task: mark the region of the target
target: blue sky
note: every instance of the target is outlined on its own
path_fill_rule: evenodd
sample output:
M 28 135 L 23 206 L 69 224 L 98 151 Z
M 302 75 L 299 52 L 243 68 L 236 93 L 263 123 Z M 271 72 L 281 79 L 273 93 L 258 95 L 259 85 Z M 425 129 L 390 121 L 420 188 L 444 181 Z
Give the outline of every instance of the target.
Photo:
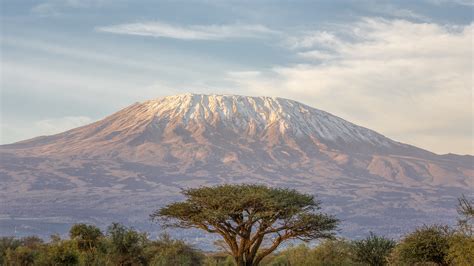
M 36 136 L 56 133 L 100 119 L 132 103 L 162 96 L 187 92 L 277 96 L 293 99 L 332 113 L 355 123 L 375 130 L 391 138 L 439 153 L 473 154 L 473 98 L 472 94 L 473 58 L 473 2 L 465 0 L 451 1 L 436 0 L 414 1 L 187 1 L 71 0 L 21 1 L 3 0 L 1 10 L 1 143 L 9 143 Z

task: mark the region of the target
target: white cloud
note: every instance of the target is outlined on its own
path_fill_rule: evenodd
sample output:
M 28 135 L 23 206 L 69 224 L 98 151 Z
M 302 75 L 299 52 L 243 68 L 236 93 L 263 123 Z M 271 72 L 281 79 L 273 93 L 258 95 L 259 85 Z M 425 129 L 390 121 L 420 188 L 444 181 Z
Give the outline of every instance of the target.
M 169 38 L 185 40 L 216 40 L 242 38 L 259 38 L 273 34 L 279 33 L 262 25 L 244 24 L 212 25 L 200 25 L 180 26 L 168 24 L 163 22 L 156 21 L 152 22 L 131 23 L 100 27 L 96 28 L 98 31 L 121 34 L 135 35 L 155 37 Z
M 349 27 L 341 26 L 335 31 L 306 33 L 298 38 L 293 37 L 289 42 L 299 55 L 309 60 L 307 63 L 287 66 L 276 66 L 267 73 L 245 79 L 236 79 L 229 75 L 228 79 L 233 80 L 240 88 L 247 88 L 257 94 L 275 95 L 297 99 L 321 109 L 335 113 L 349 120 L 376 130 L 398 140 L 440 152 L 474 153 L 472 144 L 473 136 L 473 96 L 472 92 L 473 62 L 473 48 L 472 44 L 473 24 L 465 26 L 446 26 L 430 23 L 416 23 L 402 20 L 363 19 Z
M 316 45 L 324 47 L 332 47 L 340 45 L 341 41 L 337 36 L 330 32 L 326 31 L 310 31 L 304 33 L 300 36 L 292 36 L 288 37 L 285 43 L 289 48 L 294 49 L 301 49 L 312 48 Z

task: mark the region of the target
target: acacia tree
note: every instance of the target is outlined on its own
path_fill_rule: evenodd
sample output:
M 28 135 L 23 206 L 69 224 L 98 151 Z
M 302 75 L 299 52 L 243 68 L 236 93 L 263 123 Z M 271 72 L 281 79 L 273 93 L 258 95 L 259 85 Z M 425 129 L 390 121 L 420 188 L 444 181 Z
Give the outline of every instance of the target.
M 315 211 L 320 210 L 320 202 L 314 199 L 312 195 L 303 194 L 291 189 L 271 188 L 261 185 L 219 185 L 219 186 L 182 190 L 186 200 L 182 202 L 176 202 L 154 212 L 151 216 L 152 220 L 160 219 L 165 226 L 185 228 L 198 228 L 210 233 L 220 234 L 238 266 L 244 266 L 258 265 L 264 257 L 270 254 L 283 242 L 290 239 L 297 239 L 305 241 L 321 238 L 331 238 L 337 225 L 338 221 L 335 217 Z

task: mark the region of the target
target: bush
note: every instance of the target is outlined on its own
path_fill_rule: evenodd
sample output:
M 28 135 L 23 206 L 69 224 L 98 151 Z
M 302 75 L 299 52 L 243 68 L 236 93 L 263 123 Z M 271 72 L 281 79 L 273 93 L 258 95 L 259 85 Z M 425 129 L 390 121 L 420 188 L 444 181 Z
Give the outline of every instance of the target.
M 34 265 L 36 257 L 38 256 L 38 252 L 30 248 L 24 246 L 20 246 L 15 249 L 9 249 L 6 251 L 5 258 L 5 265 L 20 265 L 25 266 Z
M 449 242 L 449 247 L 448 251 L 447 258 L 453 265 L 474 265 L 474 239 L 472 236 L 459 233 L 456 233 L 450 237 Z
M 415 230 L 414 232 L 407 235 L 395 249 L 391 257 L 391 262 L 397 264 L 408 264 L 408 265 L 433 263 L 439 265 L 449 265 L 449 260 L 448 256 L 449 250 L 449 239 L 452 234 L 450 230 L 447 226 L 431 225 L 433 226 L 424 226 Z
M 156 241 L 151 242 L 148 246 L 146 250 L 150 259 L 150 264 L 158 266 L 172 266 L 201 265 L 204 259 L 204 255 L 182 241 L 176 240 L 171 239 L 169 235 L 165 234 Z
M 71 239 L 76 239 L 79 250 L 83 251 L 87 251 L 91 252 L 96 248 L 99 242 L 103 235 L 101 231 L 98 227 L 92 225 L 80 224 L 76 224 L 71 227 L 69 234 Z
M 376 235 L 371 232 L 369 236 L 365 239 L 357 241 L 353 241 L 353 248 L 355 261 L 369 265 L 377 266 L 378 265 L 387 265 L 387 258 L 390 254 L 396 243 L 393 240 L 385 238 L 386 237 Z
M 111 261 L 115 265 L 138 265 L 146 263 L 146 258 L 144 253 L 144 249 L 148 241 L 147 235 L 145 233 L 141 233 L 137 231 L 132 228 L 128 228 L 118 223 L 114 223 L 108 227 L 107 234 L 108 239 L 107 246 L 107 255 Z
M 203 262 L 203 265 L 208 266 L 236 266 L 236 264 L 233 257 L 229 255 L 223 256 L 217 255 L 209 255 L 207 256 L 206 256 Z M 263 263 L 262 263 L 262 265 L 267 265 Z
M 336 240 L 327 240 L 316 246 L 313 252 L 313 256 L 315 260 L 315 265 L 354 265 L 352 246 L 349 242 L 345 240 L 338 239 Z
M 77 244 L 73 241 L 63 240 L 50 245 L 49 245 L 44 257 L 43 255 L 38 261 L 38 265 L 79 265 L 80 261 L 80 253 L 77 248 Z
M 336 265 L 340 266 L 343 265 L 353 265 L 357 264 L 351 259 L 351 246 L 346 240 L 325 240 L 317 246 L 312 249 L 303 244 L 287 248 L 274 256 L 262 262 L 263 265 L 281 266 L 292 265 L 305 265 L 309 266 L 318 265 L 323 265 L 327 266 Z
M 311 255 L 311 249 L 307 246 L 303 244 L 300 245 L 292 247 L 290 247 L 280 253 L 274 260 L 275 261 L 279 261 L 279 263 L 277 264 L 269 264 L 272 265 L 300 265 L 302 266 L 311 265 L 313 259 Z M 286 261 L 286 264 L 282 264 L 285 263 Z
M 21 241 L 17 239 L 14 237 L 0 237 L 0 265 L 4 265 L 5 263 L 7 251 L 9 250 L 13 251 L 14 250 L 21 245 Z

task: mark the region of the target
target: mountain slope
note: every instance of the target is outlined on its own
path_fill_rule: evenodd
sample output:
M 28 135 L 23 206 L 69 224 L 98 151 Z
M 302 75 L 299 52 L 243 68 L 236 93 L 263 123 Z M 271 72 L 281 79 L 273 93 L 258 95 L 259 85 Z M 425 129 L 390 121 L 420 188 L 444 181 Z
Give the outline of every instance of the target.
M 180 188 L 229 182 L 257 182 L 271 185 L 293 187 L 303 191 L 320 195 L 328 208 L 347 220 L 345 233 L 356 234 L 362 228 L 376 230 L 396 234 L 406 229 L 408 217 L 411 225 L 434 218 L 444 222 L 454 213 L 455 198 L 474 189 L 473 157 L 452 155 L 441 156 L 415 147 L 394 141 L 376 132 L 356 125 L 328 113 L 297 102 L 281 98 L 186 94 L 161 98 L 134 104 L 100 121 L 56 135 L 36 138 L 0 147 L 1 199 L 7 203 L 0 207 L 0 214 L 5 217 L 0 224 L 9 228 L 15 219 L 22 218 L 28 228 L 59 220 L 61 225 L 76 219 L 95 219 L 102 224 L 118 218 L 139 225 L 147 224 L 146 215 L 161 204 L 176 198 Z

